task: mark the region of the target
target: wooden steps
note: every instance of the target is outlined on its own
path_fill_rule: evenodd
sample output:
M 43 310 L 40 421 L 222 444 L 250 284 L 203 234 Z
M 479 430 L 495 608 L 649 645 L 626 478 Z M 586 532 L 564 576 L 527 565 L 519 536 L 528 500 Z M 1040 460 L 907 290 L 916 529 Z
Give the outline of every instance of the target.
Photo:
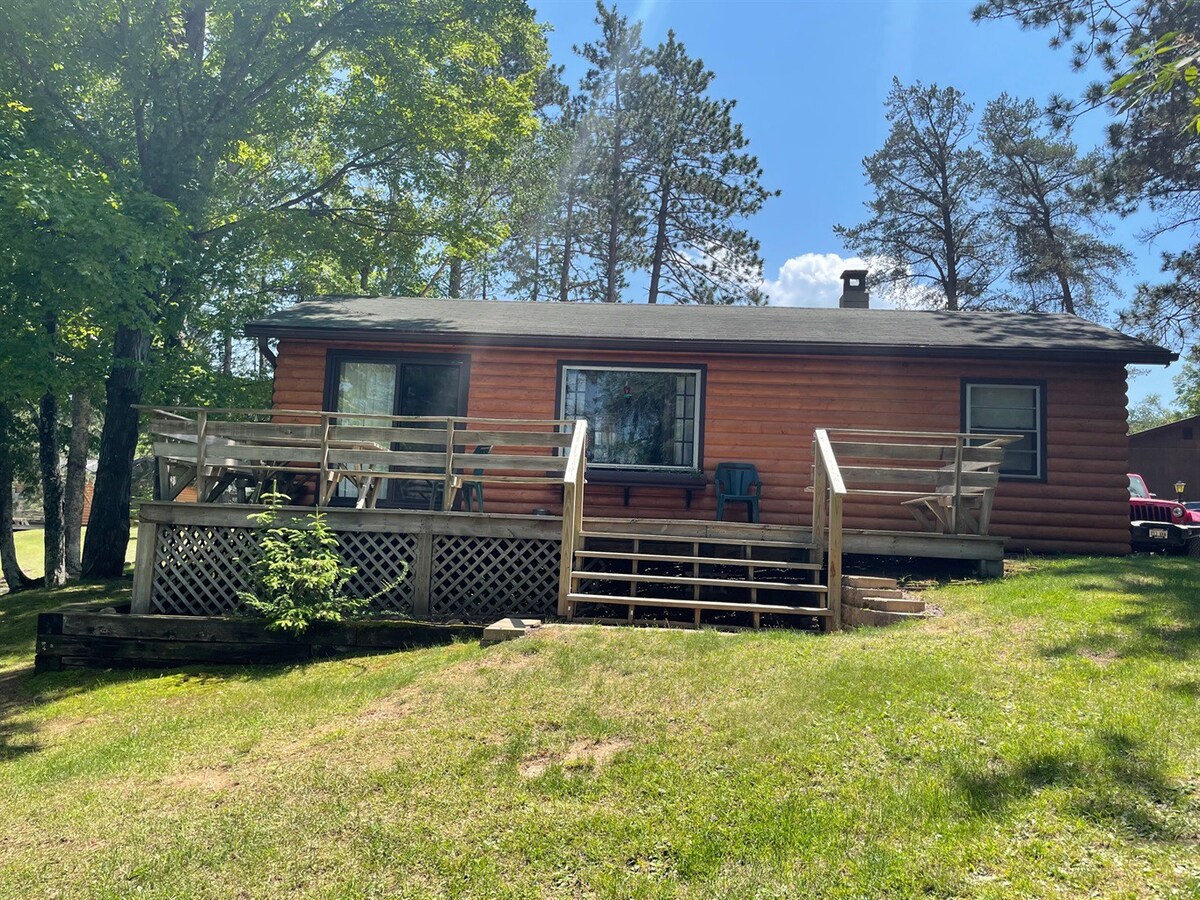
M 800 607 L 772 604 L 723 603 L 715 601 L 698 601 L 648 597 L 638 597 L 615 595 L 601 595 L 581 593 L 572 593 L 567 596 L 571 604 L 584 603 L 596 603 L 609 605 L 650 606 L 669 608 L 732 611 L 762 614 L 788 614 L 821 617 L 829 615 L 829 610 L 821 607 Z
M 732 579 L 674 575 L 658 575 L 642 573 L 624 573 L 601 571 L 576 570 L 572 572 L 573 577 L 579 580 L 621 581 L 657 584 L 672 584 L 744 589 L 751 589 L 813 593 L 825 593 L 827 589 L 825 585 L 788 582 L 765 581 L 756 579 Z
M 656 524 L 653 531 L 635 531 L 641 523 L 630 522 L 620 531 L 621 523 L 610 520 L 603 523 L 614 530 L 582 530 L 569 574 L 570 588 L 567 598 L 567 618 L 575 618 L 581 606 L 624 606 L 631 622 L 636 609 L 692 610 L 694 625 L 700 626 L 703 614 L 716 615 L 718 621 L 728 625 L 730 613 L 746 613 L 755 627 L 760 625 L 762 615 L 803 616 L 817 619 L 824 628 L 834 618 L 827 599 L 828 587 L 820 582 L 825 568 L 820 552 L 811 543 L 795 541 L 795 529 L 781 529 L 776 533 L 757 527 L 717 522 L 716 535 L 696 528 L 697 523 L 678 523 L 678 531 L 670 531 L 662 524 Z M 617 583 L 628 585 L 628 593 L 613 592 Z M 785 571 L 798 580 L 778 580 Z M 760 592 L 770 592 L 766 603 Z
M 580 536 L 584 540 L 597 540 L 634 541 L 652 543 L 681 543 L 707 545 L 725 545 L 747 547 L 767 547 L 785 549 L 815 549 L 815 545 L 808 543 L 793 543 L 775 540 L 752 539 L 739 537 L 656 534 L 632 532 L 583 531 Z
M 906 621 L 919 620 L 928 617 L 925 601 L 905 594 L 894 579 L 863 576 L 844 576 L 841 593 L 843 618 L 848 626 L 881 626 Z
M 636 560 L 684 564 L 693 564 L 749 567 L 766 569 L 819 571 L 823 569 L 822 564 L 809 562 L 787 562 L 753 558 L 729 557 L 684 556 L 638 552 L 580 550 L 576 552 L 576 558 L 619 560 Z

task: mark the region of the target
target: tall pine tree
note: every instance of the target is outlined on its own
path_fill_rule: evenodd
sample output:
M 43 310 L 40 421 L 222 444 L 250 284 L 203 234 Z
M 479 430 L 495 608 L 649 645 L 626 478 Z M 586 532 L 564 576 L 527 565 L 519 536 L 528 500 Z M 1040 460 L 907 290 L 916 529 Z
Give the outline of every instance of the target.
M 1123 248 L 1102 239 L 1105 228 L 1087 194 L 1087 183 L 1100 165 L 1099 153 L 1080 156 L 1073 142 L 1050 135 L 1045 127 L 1039 127 L 1040 111 L 1034 100 L 1019 101 L 1004 94 L 987 104 L 981 123 L 981 138 L 989 157 L 989 180 L 997 223 L 1010 240 L 1011 282 L 1023 295 L 1014 298 L 1021 307 L 1036 310 L 1055 310 L 1096 318 L 1103 313 L 1105 298 L 1116 293 L 1115 277 L 1129 264 L 1129 255 Z
M 864 171 L 875 195 L 867 205 L 872 216 L 854 227 L 836 226 L 835 231 L 857 255 L 878 260 L 883 269 L 877 281 L 936 289 L 939 305 L 952 311 L 977 304 L 997 277 L 1000 247 L 994 239 L 984 198 L 988 162 L 972 143 L 971 106 L 956 89 L 918 83 L 905 87 L 896 78 L 885 102 L 890 130 L 882 149 L 864 159 Z
M 604 302 L 620 302 L 630 266 L 638 264 L 644 255 L 643 238 L 645 225 L 638 211 L 644 208 L 643 191 L 637 172 L 644 146 L 636 105 L 647 62 L 647 53 L 642 43 L 640 23 L 634 23 L 597 0 L 597 23 L 601 32 L 599 39 L 576 49 L 590 66 L 580 85 L 587 109 L 582 125 L 594 136 L 595 148 L 588 184 L 590 209 L 581 208 L 586 225 L 580 229 L 580 251 L 590 255 L 598 267 L 598 285 L 593 297 Z
M 740 223 L 758 211 L 772 193 L 761 185 L 762 171 L 755 157 L 744 151 L 749 142 L 732 116 L 735 101 L 712 98 L 707 94 L 715 75 L 701 60 L 691 59 L 672 31 L 652 54 L 650 72 L 642 79 L 636 105 L 644 150 L 642 175 L 650 205 L 644 212 L 653 242 L 650 260 L 648 303 L 666 299 L 681 303 L 761 303 L 762 261 L 759 244 Z

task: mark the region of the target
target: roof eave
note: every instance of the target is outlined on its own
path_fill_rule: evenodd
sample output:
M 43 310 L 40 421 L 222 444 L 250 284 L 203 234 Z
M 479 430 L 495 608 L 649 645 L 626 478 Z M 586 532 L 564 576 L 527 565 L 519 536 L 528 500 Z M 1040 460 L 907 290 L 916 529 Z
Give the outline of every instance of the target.
M 408 332 L 393 328 L 277 326 L 267 320 L 247 324 L 246 335 L 252 337 L 380 343 L 454 344 L 474 346 L 492 346 L 634 350 L 668 352 L 703 351 L 713 353 L 759 353 L 775 355 L 886 356 L 917 358 L 954 358 L 966 356 L 988 359 L 1044 359 L 1048 357 L 1084 362 L 1105 362 L 1127 364 L 1168 364 L 1178 359 L 1178 354 L 1164 348 L 1152 347 L 1104 350 L 1060 348 L 1049 350 L 1034 348 L 996 348 L 974 345 L 911 345 L 862 344 L 779 341 L 742 341 L 672 338 L 621 338 L 590 336 L 496 335 L 458 332 Z

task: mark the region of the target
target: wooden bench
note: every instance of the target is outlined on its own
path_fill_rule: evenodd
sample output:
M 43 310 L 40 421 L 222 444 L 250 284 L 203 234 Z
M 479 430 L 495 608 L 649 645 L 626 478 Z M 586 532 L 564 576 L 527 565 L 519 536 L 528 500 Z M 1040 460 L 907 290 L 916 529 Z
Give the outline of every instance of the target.
M 624 506 L 628 507 L 630 503 L 631 491 L 636 488 L 676 489 L 684 491 L 686 509 L 691 509 L 694 491 L 704 492 L 709 479 L 701 472 L 665 472 L 618 470 L 592 467 L 587 470 L 587 483 L 591 485 L 616 487 L 622 489 Z

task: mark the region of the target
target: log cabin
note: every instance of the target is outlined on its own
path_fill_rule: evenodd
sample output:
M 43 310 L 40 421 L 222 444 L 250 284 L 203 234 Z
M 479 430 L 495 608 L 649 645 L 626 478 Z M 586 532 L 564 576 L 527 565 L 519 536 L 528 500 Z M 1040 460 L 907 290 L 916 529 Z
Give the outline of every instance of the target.
M 869 309 L 864 272 L 847 271 L 840 308 L 721 307 L 573 304 L 395 298 L 328 298 L 304 302 L 249 325 L 249 336 L 277 341 L 273 403 L 278 408 L 495 418 L 588 419 L 594 434 L 588 457 L 589 515 L 701 520 L 716 518 L 715 466 L 723 462 L 752 463 L 761 477 L 761 522 L 780 525 L 810 525 L 813 431 L 818 428 L 941 433 L 1002 432 L 1020 436 L 1006 451 L 991 515 L 991 530 L 1005 537 L 1008 552 L 1129 553 L 1126 365 L 1168 364 L 1173 352 L 1076 317 L 1058 314 Z M 847 498 L 846 527 L 897 530 L 913 523 L 908 509 L 884 497 L 867 495 Z M 526 513 L 557 506 L 554 488 L 532 486 L 497 499 L 488 511 Z M 412 502 L 398 490 L 380 505 Z
M 392 297 L 329 297 L 302 302 L 247 326 L 276 370 L 270 410 L 148 409 L 159 475 L 157 500 L 141 505 L 133 612 L 219 616 L 236 607 L 258 541 L 248 519 L 269 489 L 287 495 L 286 521 L 321 507 L 355 576 L 349 588 L 383 614 L 438 620 L 484 621 L 515 615 L 634 621 L 636 615 L 721 625 L 809 621 L 823 628 L 840 628 L 842 617 L 843 557 L 890 566 L 910 556 L 969 563 L 986 575 L 1001 574 L 1005 552 L 1124 554 L 1130 551 L 1126 366 L 1172 362 L 1171 351 L 1069 315 L 870 309 L 865 271 L 846 271 L 839 308 L 718 307 L 531 303 Z M 401 563 L 410 577 L 394 582 Z

